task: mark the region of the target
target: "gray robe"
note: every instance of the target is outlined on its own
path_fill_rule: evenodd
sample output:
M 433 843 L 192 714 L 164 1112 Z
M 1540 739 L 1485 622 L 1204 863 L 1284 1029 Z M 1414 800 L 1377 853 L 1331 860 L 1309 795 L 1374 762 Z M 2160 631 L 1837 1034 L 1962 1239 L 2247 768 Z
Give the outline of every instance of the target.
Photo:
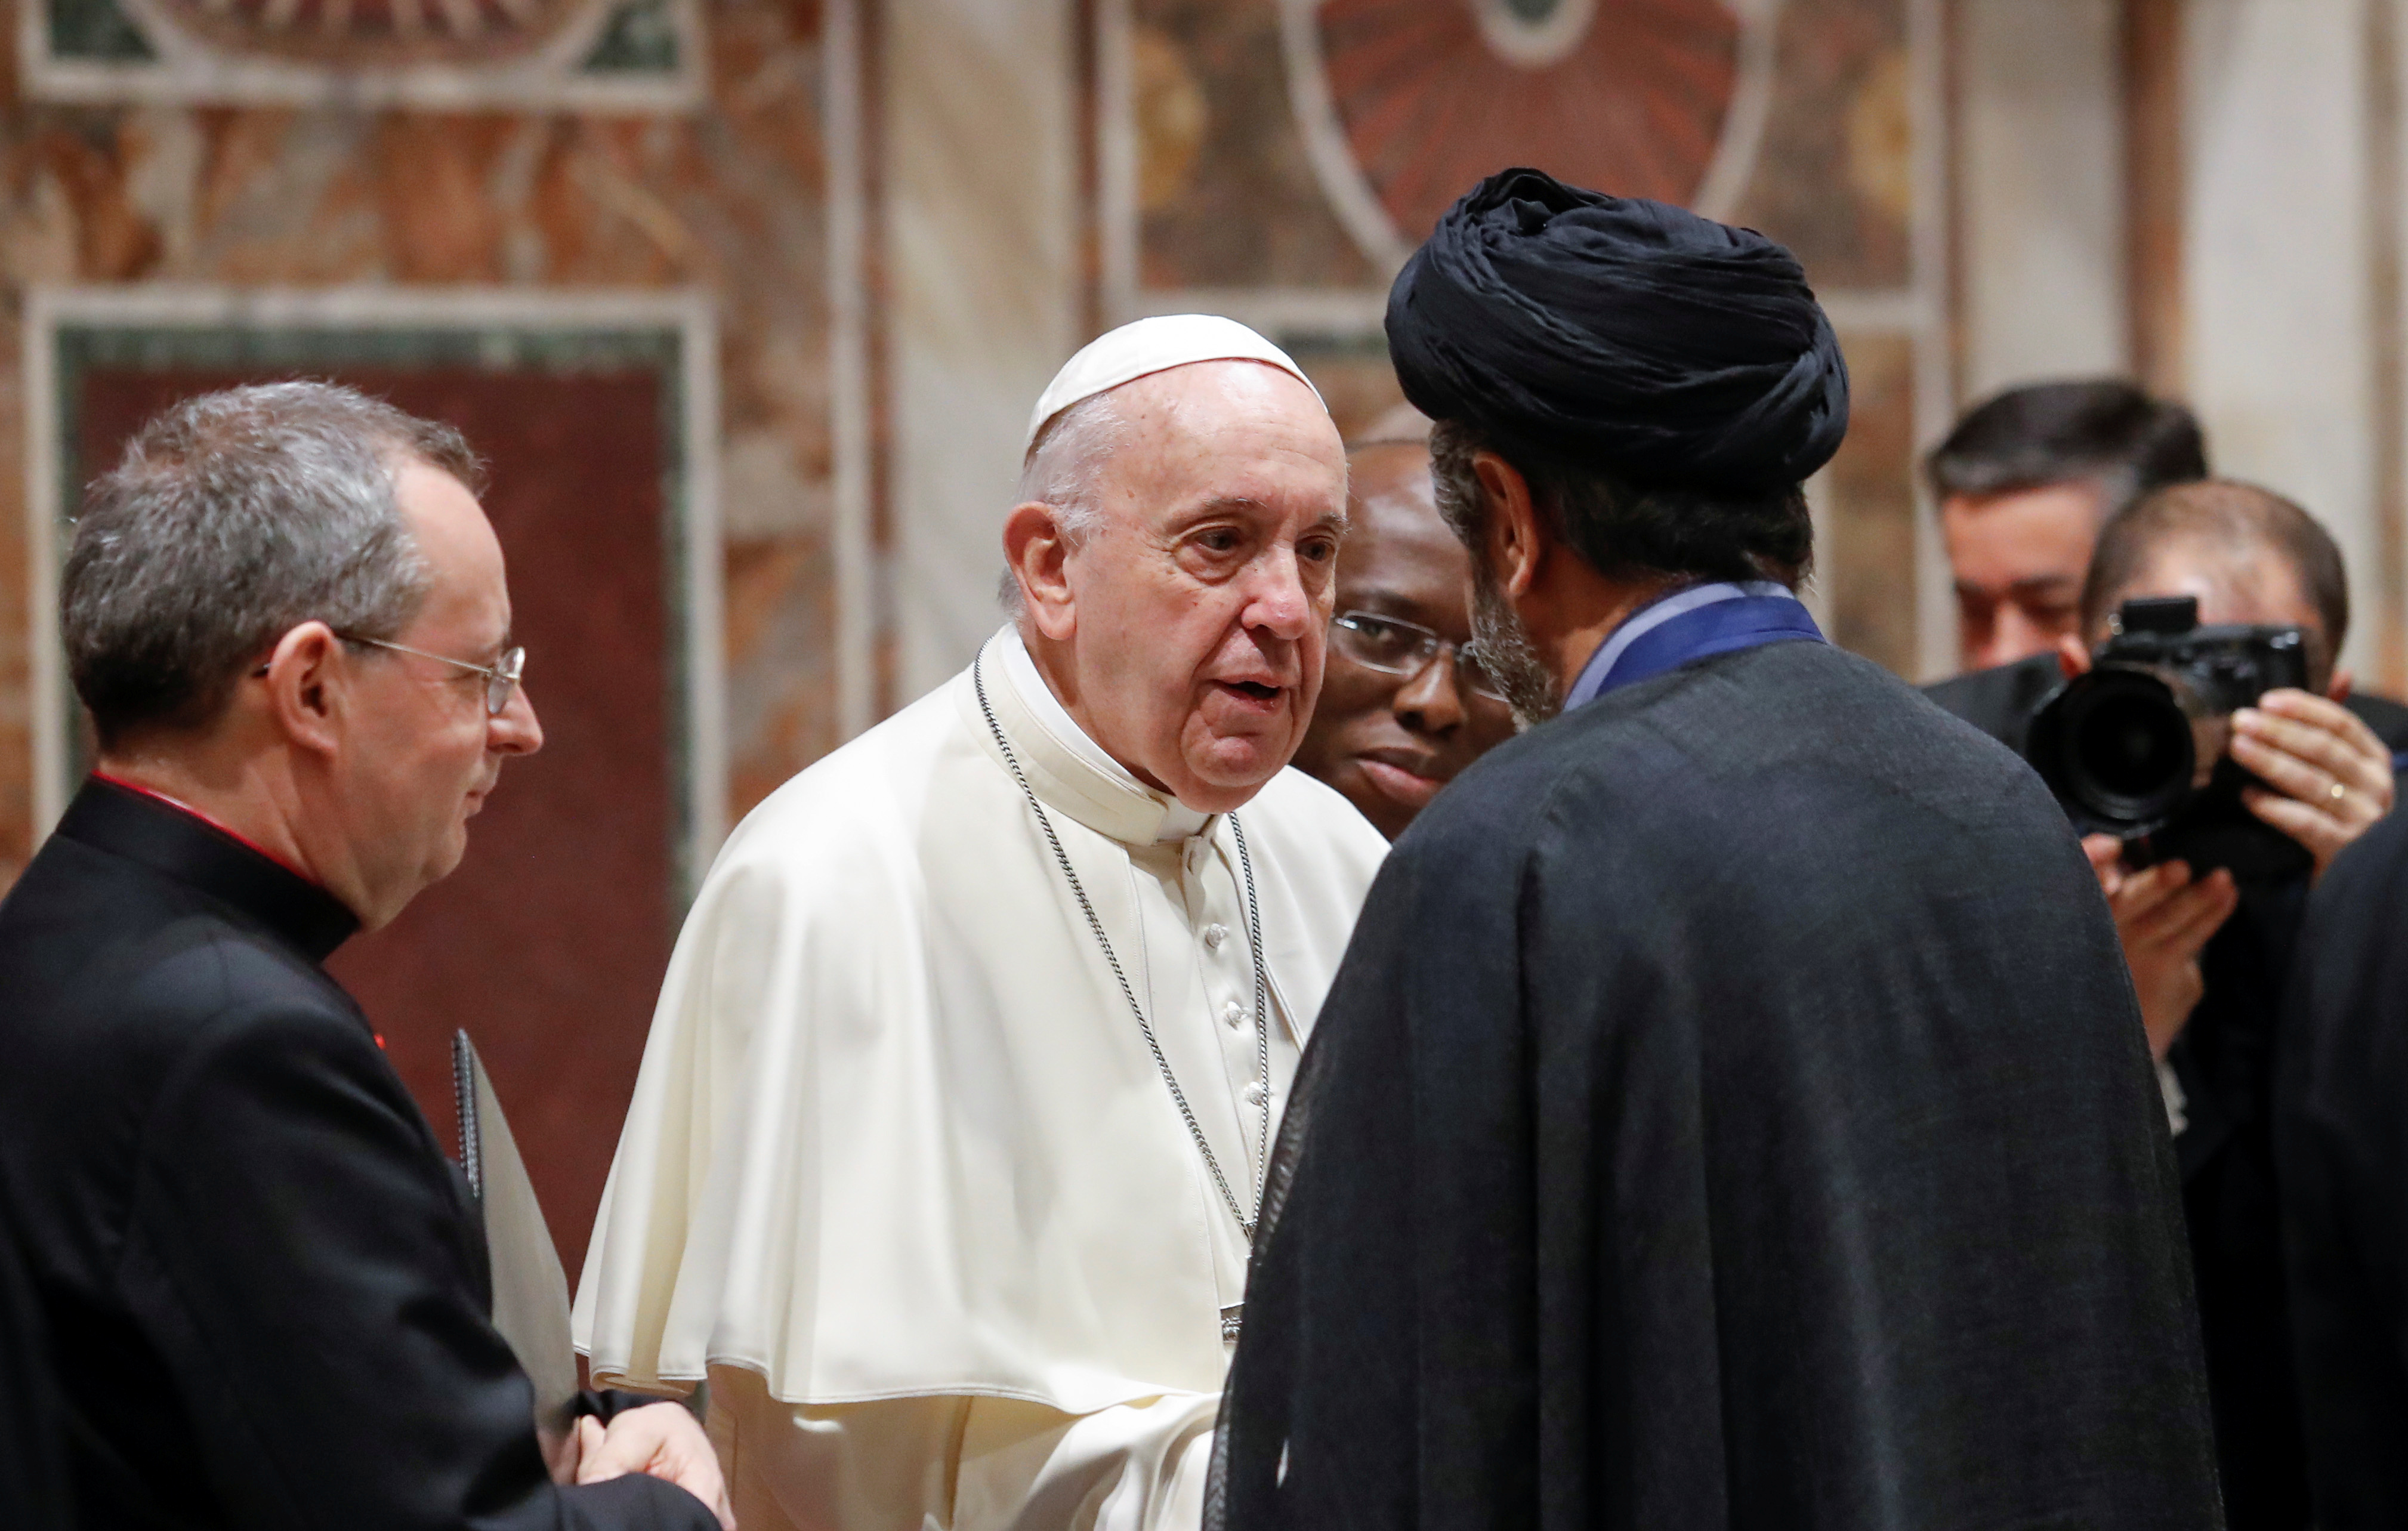
M 2197 1327 L 2165 1118 L 2113 925 L 2065 817 L 2019 761 L 1870 664 L 1821 644 L 1789 642 L 1712 657 L 1609 694 L 1491 753 L 1413 824 L 1377 880 L 1305 1060 L 1274 1162 L 1275 1215 L 1256 1252 L 1207 1523 L 1239 1528 L 1447 1527 L 2213 1527 L 2220 1520 Z

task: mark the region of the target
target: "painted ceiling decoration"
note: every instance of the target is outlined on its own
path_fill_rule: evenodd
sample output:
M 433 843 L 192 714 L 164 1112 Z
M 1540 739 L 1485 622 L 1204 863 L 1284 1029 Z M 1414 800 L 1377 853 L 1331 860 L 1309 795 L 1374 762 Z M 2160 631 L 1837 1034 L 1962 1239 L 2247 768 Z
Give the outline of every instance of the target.
M 1778 0 L 1283 0 L 1283 36 L 1294 102 L 1309 154 L 1333 205 L 1368 256 L 1386 269 L 1397 267 L 1451 203 L 1485 175 L 1508 165 L 1532 165 L 1579 186 L 1678 203 L 1713 216 L 1728 216 L 1748 184 L 1771 100 Z
M 591 0 L 150 0 L 150 9 L 159 20 L 213 46 L 238 54 L 367 64 L 487 64 L 526 54 L 602 8 Z
M 634 111 L 680 111 L 697 107 L 703 97 L 699 0 L 49 0 L 20 6 L 20 48 L 30 94 L 50 100 L 242 105 L 565 107 Z

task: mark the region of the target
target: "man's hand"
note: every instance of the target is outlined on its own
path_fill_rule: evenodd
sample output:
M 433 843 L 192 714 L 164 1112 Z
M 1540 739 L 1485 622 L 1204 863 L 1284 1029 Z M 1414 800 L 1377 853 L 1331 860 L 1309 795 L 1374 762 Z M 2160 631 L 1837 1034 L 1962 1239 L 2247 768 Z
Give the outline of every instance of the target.
M 2237 906 L 2237 889 L 2229 871 L 2219 869 L 2195 881 L 2186 864 L 2175 860 L 2133 872 L 2120 864 L 2121 842 L 2110 835 L 2086 836 L 2082 844 L 2109 903 L 2139 999 L 2152 1056 L 2161 1063 L 2204 993 L 2199 953 Z
M 735 1531 L 736 1525 L 721 1468 L 705 1433 L 682 1405 L 665 1402 L 621 1411 L 607 1427 L 590 1416 L 578 1420 L 579 1453 L 577 1482 L 592 1483 L 637 1472 L 662 1478 L 689 1491 L 712 1510 L 724 1531 Z
M 2267 692 L 2257 706 L 2234 712 L 2231 757 L 2272 787 L 2244 790 L 2245 804 L 2262 821 L 2299 841 L 2312 855 L 2319 878 L 2335 855 L 2390 810 L 2395 794 L 2390 752 L 2364 723 L 2337 702 L 2292 688 Z

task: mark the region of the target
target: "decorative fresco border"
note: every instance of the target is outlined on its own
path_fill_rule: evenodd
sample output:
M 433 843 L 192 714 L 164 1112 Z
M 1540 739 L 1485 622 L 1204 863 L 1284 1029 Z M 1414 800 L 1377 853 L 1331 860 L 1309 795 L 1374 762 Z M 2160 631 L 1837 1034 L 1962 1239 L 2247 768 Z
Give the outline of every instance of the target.
M 678 828 L 674 855 L 681 900 L 691 894 L 724 835 L 727 806 L 717 322 L 710 298 L 698 293 L 538 293 L 490 289 L 246 290 L 164 285 L 142 289 L 34 288 L 25 295 L 23 352 L 35 836 L 38 841 L 64 808 L 73 771 L 75 713 L 57 632 L 56 584 L 64 537 L 90 466 L 76 460 L 78 385 L 87 366 L 469 366 L 502 371 L 653 370 L 661 379 L 665 554 L 675 650 L 667 668 Z
M 1374 265 L 1383 271 L 1395 272 L 1411 253 L 1413 243 L 1399 232 L 1358 165 L 1330 93 L 1317 17 L 1322 0 L 1281 0 L 1282 38 L 1292 107 L 1310 161 L 1335 212 Z M 1716 151 L 1689 205 L 1708 218 L 1730 219 L 1753 177 L 1771 105 L 1781 0 L 1727 0 L 1740 26 L 1738 81 Z M 1547 23 L 1587 24 L 1591 17 L 1582 5 L 1567 2 Z M 1474 7 L 1486 32 L 1493 19 L 1512 18 L 1512 7 Z
M 670 114 L 698 108 L 707 97 L 706 52 L 700 0 L 602 0 L 534 57 L 486 66 L 442 64 L 352 66 L 229 54 L 185 36 L 149 0 L 21 0 L 17 7 L 20 79 L 33 99 L 89 104 L 395 107 L 445 110 L 494 107 Z

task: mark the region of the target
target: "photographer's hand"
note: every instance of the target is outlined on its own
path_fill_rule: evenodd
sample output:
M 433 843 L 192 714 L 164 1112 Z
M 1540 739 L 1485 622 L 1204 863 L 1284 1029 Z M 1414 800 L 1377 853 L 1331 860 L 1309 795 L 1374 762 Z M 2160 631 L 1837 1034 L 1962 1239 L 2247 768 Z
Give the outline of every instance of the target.
M 2250 788 L 2243 799 L 2257 817 L 2301 843 L 2311 853 L 2319 877 L 2336 854 L 2390 810 L 2395 790 L 2390 752 L 2364 723 L 2338 702 L 2290 688 L 2266 692 L 2258 705 L 2233 713 L 2232 757 L 2275 789 Z
M 2199 953 L 2237 906 L 2238 891 L 2229 872 L 2220 868 L 2196 882 L 2187 865 L 2176 860 L 2134 872 L 2121 865 L 2121 842 L 2110 835 L 2086 836 L 2082 845 L 2107 898 L 2133 981 L 2153 1058 L 2161 1062 L 2204 994 Z

